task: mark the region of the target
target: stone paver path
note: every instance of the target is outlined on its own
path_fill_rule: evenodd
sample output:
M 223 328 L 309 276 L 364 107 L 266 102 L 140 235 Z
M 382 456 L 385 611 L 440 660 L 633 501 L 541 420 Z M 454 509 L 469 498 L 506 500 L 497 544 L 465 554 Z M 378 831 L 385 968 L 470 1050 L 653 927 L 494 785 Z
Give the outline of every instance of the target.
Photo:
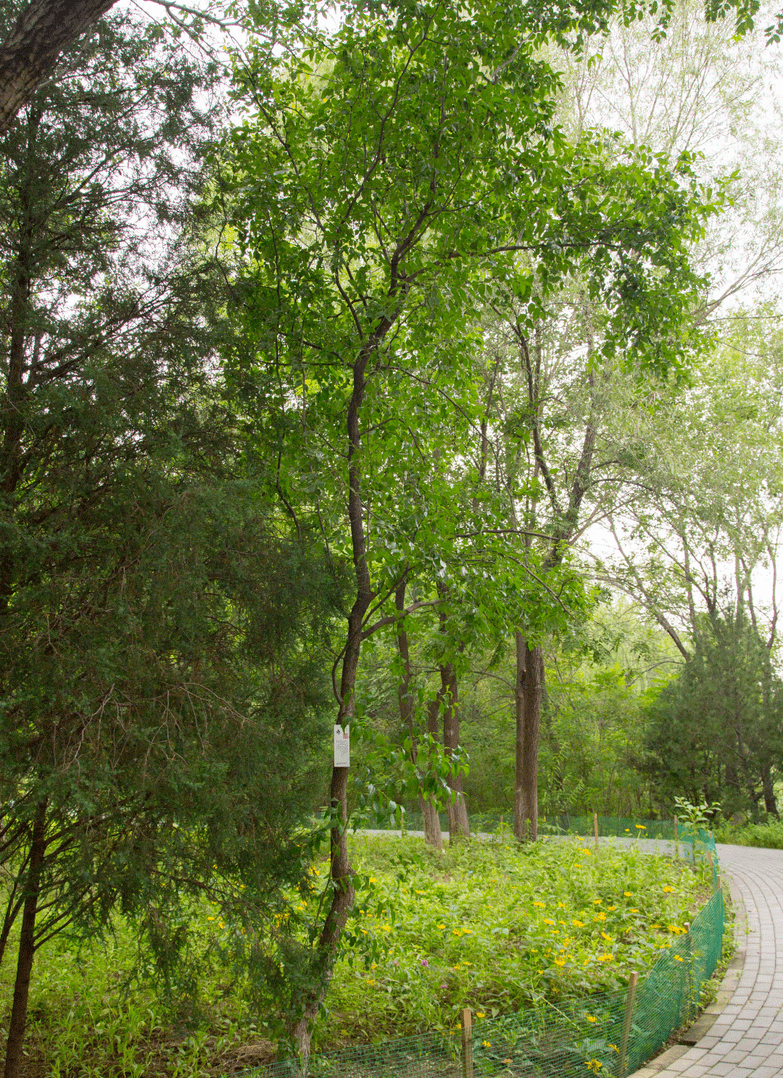
M 732 896 L 738 899 L 738 953 L 724 982 L 717 1002 L 696 1024 L 692 1032 L 693 1046 L 681 1044 L 669 1050 L 635 1073 L 634 1078 L 768 1078 L 783 1077 L 783 851 L 718 845 L 721 874 L 730 878 Z

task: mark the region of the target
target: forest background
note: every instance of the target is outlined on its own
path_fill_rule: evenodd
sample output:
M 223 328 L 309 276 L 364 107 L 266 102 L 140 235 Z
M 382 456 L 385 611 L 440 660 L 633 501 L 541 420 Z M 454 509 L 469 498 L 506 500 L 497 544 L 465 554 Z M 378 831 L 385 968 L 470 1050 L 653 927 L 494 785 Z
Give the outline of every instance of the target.
M 727 818 L 775 817 L 783 748 L 783 698 L 778 668 L 776 568 L 781 522 L 781 341 L 776 276 L 781 267 L 780 72 L 774 13 L 580 3 L 550 7 L 444 3 L 345 5 L 340 19 L 289 5 L 117 7 L 75 33 L 8 120 L 2 144 L 2 337 L 0 589 L 2 707 L 0 861 L 7 890 L 0 951 L 20 935 L 5 1076 L 18 1073 L 34 954 L 59 932 L 101 932 L 118 908 L 135 922 L 165 976 L 189 970 L 188 903 L 206 895 L 238 929 L 232 947 L 260 980 L 285 985 L 290 1036 L 304 1053 L 355 904 L 346 824 L 419 807 L 430 844 L 441 846 L 440 805 L 452 838 L 468 835 L 471 810 L 506 812 L 520 841 L 536 838 L 538 821 L 578 809 L 616 815 L 671 815 L 675 797 L 720 804 Z M 320 841 L 331 851 L 316 930 L 303 941 L 290 907 Z M 9 0 L 0 6 L 9 58 L 28 7 Z M 332 767 L 333 725 L 351 728 L 353 767 Z

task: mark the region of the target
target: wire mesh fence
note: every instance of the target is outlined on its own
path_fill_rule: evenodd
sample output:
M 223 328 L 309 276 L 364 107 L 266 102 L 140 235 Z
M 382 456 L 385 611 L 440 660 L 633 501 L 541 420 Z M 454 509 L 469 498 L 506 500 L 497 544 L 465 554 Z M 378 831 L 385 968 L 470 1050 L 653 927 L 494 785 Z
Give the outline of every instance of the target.
M 535 1078 L 586 1078 L 591 1074 L 614 1078 L 625 1078 L 660 1050 L 677 1030 L 687 1025 L 697 1013 L 703 987 L 713 974 L 721 955 L 724 930 L 724 902 L 712 836 L 701 830 L 677 835 L 683 844 L 683 853 L 711 863 L 716 890 L 685 933 L 664 950 L 653 967 L 642 979 L 633 974 L 627 989 L 530 1007 L 518 1013 L 474 1022 L 470 1012 L 463 1012 L 463 1022 L 450 1032 L 435 1032 L 310 1056 L 306 1078 Z M 302 1078 L 300 1060 L 291 1059 L 252 1069 L 247 1078 Z M 620 837 L 624 837 L 627 821 L 618 819 Z M 594 821 L 589 819 L 591 830 L 575 834 L 594 834 Z M 674 840 L 674 824 L 669 835 L 653 836 Z M 607 832 L 605 818 L 601 835 L 619 833 Z M 652 830 L 648 821 L 643 830 Z

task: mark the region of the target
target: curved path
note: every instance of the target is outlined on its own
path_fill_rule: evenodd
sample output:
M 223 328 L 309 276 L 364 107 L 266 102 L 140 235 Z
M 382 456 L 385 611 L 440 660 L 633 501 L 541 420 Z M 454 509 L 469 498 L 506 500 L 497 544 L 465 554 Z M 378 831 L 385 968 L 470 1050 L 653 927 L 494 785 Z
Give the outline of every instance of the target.
M 737 913 L 737 952 L 720 990 L 716 1004 L 710 1007 L 678 1045 L 668 1050 L 635 1073 L 633 1078 L 722 1078 L 728 1076 L 743 1078 L 783 1078 L 783 851 L 724 845 L 718 845 L 721 875 L 728 878 Z

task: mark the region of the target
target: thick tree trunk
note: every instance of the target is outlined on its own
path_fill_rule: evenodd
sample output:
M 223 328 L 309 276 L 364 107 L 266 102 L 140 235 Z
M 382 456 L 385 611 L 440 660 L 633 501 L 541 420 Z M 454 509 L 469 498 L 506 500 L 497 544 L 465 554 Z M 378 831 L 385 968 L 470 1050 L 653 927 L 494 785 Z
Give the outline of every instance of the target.
M 514 813 L 514 834 L 520 842 L 536 840 L 538 819 L 538 759 L 540 720 L 544 686 L 544 667 L 541 647 L 530 649 L 523 635 L 518 632 L 515 636 L 516 655 L 515 711 L 516 724 L 516 771 Z
M 33 0 L 21 12 L 12 31 L 0 47 L 0 133 L 6 131 L 18 111 L 32 96 L 37 86 L 54 66 L 61 52 L 114 4 L 115 0 Z
M 7 1040 L 4 1078 L 17 1078 L 21 1061 L 26 1025 L 30 981 L 35 951 L 35 927 L 42 871 L 46 847 L 46 801 L 39 804 L 33 826 L 28 873 L 26 882 L 14 993 Z
M 761 768 L 762 787 L 765 809 L 768 814 L 772 815 L 776 818 L 779 818 L 778 809 L 775 794 L 770 764 L 766 764 Z
M 443 703 L 443 743 L 449 758 L 459 747 L 459 727 L 458 686 L 456 674 L 451 663 L 445 663 L 440 668 Z M 450 784 L 455 796 L 453 801 L 449 801 L 448 812 L 450 842 L 469 837 L 470 831 L 466 804 L 463 792 L 462 775 L 455 775 Z

